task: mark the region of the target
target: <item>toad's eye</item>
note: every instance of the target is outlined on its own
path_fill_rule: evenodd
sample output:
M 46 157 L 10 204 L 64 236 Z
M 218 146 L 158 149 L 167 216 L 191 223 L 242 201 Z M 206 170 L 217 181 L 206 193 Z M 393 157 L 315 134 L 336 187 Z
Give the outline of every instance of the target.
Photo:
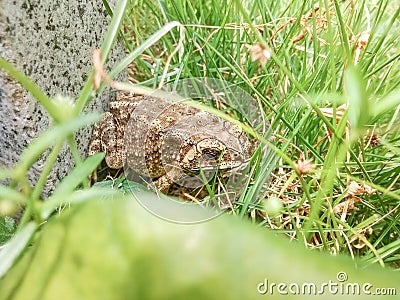
M 203 156 L 207 159 L 215 159 L 213 160 L 217 159 L 220 153 L 220 152 L 215 150 L 209 149 L 204 149 L 202 152 L 202 156 Z

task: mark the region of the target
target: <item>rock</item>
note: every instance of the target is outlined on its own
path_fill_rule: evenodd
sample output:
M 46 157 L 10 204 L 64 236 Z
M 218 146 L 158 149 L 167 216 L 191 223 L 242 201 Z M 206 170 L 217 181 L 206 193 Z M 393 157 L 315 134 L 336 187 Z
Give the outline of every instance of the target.
M 92 66 L 92 50 L 100 46 L 111 19 L 107 13 L 101 1 L 73 0 L 69 1 L 53 0 L 30 1 L 26 0 L 0 0 L 0 55 L 24 73 L 51 97 L 58 95 L 68 96 L 76 99 Z M 17 83 L 0 70 L 0 168 L 10 167 L 15 164 L 24 148 L 36 137 L 50 126 L 51 120 L 42 106 Z M 69 148 L 65 146 L 59 156 L 57 162 L 48 179 L 44 193 L 51 191 L 55 184 L 69 172 L 74 165 Z M 104 111 L 114 94 L 108 89 L 91 102 L 87 110 L 95 110 Z M 82 157 L 86 156 L 87 147 L 90 139 L 91 129 L 87 128 L 77 134 L 76 140 Z M 46 152 L 31 169 L 29 175 L 29 180 L 34 184 L 43 167 L 47 155 Z M 124 57 L 122 47 L 116 45 L 110 56 L 109 66 Z

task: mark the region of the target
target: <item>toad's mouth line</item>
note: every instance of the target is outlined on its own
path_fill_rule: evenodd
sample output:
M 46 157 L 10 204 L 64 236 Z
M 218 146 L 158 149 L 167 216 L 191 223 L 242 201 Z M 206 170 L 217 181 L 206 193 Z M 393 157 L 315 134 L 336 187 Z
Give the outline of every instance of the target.
M 226 166 L 222 166 L 217 164 L 211 166 L 207 166 L 188 168 L 182 167 L 182 170 L 186 173 L 188 174 L 199 175 L 201 171 L 207 173 L 212 172 L 217 172 L 221 174 L 222 174 L 234 171 L 239 169 L 245 165 L 247 165 L 247 162 L 241 162 L 235 165 Z

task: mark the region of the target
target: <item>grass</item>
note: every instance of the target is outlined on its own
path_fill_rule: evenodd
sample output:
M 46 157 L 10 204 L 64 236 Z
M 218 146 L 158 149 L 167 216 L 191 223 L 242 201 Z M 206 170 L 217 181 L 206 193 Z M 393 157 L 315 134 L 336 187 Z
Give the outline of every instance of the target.
M 268 118 L 279 158 L 279 162 L 272 174 L 264 171 L 266 166 L 255 165 L 253 181 L 239 199 L 232 213 L 279 232 L 283 232 L 312 248 L 323 249 L 332 253 L 347 253 L 371 263 L 378 261 L 383 265 L 399 266 L 399 181 L 399 133 L 398 129 L 400 69 L 399 58 L 400 40 L 398 36 L 399 6 L 389 1 L 315 1 L 311 2 L 295 1 L 252 1 L 243 6 L 240 1 L 158 1 L 145 0 L 131 3 L 130 11 L 125 21 L 124 33 L 127 49 L 134 49 L 167 22 L 179 21 L 185 29 L 183 44 L 179 44 L 180 33 L 176 29 L 140 56 L 131 67 L 131 80 L 153 87 L 159 86 L 160 82 L 171 83 L 183 78 L 202 77 L 219 78 L 235 84 L 249 93 L 259 102 Z M 251 46 L 260 45 L 261 49 L 271 49 L 272 58 L 263 63 L 252 60 Z M 268 199 L 279 199 L 283 208 L 278 215 L 264 209 L 269 206 Z M 253 198 L 260 195 L 261 187 L 270 175 L 269 184 L 258 206 L 251 205 Z M 302 162 L 316 165 L 314 170 L 303 174 L 295 167 Z M 377 191 L 368 194 L 365 189 L 354 193 L 349 187 L 356 182 L 362 187 L 369 186 Z M 348 109 L 341 115 L 339 105 L 348 104 Z
M 376 263 L 396 267 L 400 265 L 399 221 L 400 196 L 399 192 L 400 138 L 398 123 L 400 104 L 399 93 L 400 77 L 398 25 L 400 8 L 390 1 L 312 1 L 252 1 L 243 6 L 241 1 L 165 1 L 143 0 L 138 2 L 121 1 L 112 13 L 113 19 L 101 48 L 104 63 L 116 37 L 121 35 L 128 53 L 127 58 L 107 74 L 112 78 L 129 65 L 131 81 L 154 88 L 167 84 L 173 84 L 184 78 L 218 78 L 234 84 L 251 95 L 265 114 L 270 134 L 259 139 L 268 139 L 272 155 L 260 161 L 261 153 L 257 152 L 251 163 L 251 177 L 230 213 L 299 241 L 309 248 L 328 251 L 334 254 L 345 253 L 371 264 Z M 25 206 L 25 211 L 13 240 L 1 253 L 4 263 L 0 265 L 0 276 L 6 272 L 41 224 L 66 203 L 80 202 L 92 197 L 109 195 L 104 189 L 88 188 L 87 176 L 93 171 L 104 156 L 99 155 L 83 160 L 79 156 L 72 133 L 95 120 L 95 115 L 84 116 L 80 113 L 94 94 L 93 80 L 95 69 L 89 76 L 74 106 L 69 99 L 51 100 L 21 73 L 0 57 L 0 66 L 24 86 L 47 110 L 56 124 L 25 150 L 15 169 L 0 170 L 0 179 L 10 179 L 10 186 L 0 185 L 0 209 L 8 214 L 18 205 Z M 45 180 L 56 160 L 60 148 L 66 141 L 71 147 L 77 166 L 59 185 L 46 202 L 39 201 Z M 33 188 L 27 181 L 26 172 L 47 148 L 52 149 L 37 184 Z M 10 224 L 9 219 L 1 218 L 0 224 Z M 14 226 L 7 226 L 7 238 Z M 123 30 L 119 30 L 123 18 Z M 101 92 L 104 82 L 97 91 Z

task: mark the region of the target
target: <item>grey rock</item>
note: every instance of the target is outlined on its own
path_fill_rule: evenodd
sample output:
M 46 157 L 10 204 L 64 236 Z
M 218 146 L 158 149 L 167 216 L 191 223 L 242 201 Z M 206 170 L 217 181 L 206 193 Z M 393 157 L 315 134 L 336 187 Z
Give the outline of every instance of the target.
M 102 1 L 73 0 L 69 1 L 53 0 L 0 0 L 0 55 L 24 73 L 51 97 L 62 95 L 76 99 L 92 66 L 92 51 L 100 46 L 111 19 L 104 8 Z M 0 69 L 0 168 L 8 168 L 16 164 L 23 149 L 36 137 L 50 126 L 51 120 L 42 106 L 17 83 Z M 74 164 L 69 148 L 66 144 L 57 160 L 56 164 L 49 177 L 46 185 L 45 194 L 49 193 L 54 187 L 57 182 L 61 179 L 73 168 Z M 110 89 L 106 89 L 102 94 L 94 99 L 86 109 L 102 111 L 106 110 L 109 102 L 113 99 L 114 94 Z M 82 157 L 86 156 L 92 128 L 87 128 L 80 131 L 76 137 L 78 147 Z M 31 183 L 35 183 L 42 169 L 48 153 L 45 153 L 31 169 L 29 173 L 29 179 Z M 109 67 L 113 65 L 123 57 L 123 51 L 121 46 L 117 44 L 110 56 Z

